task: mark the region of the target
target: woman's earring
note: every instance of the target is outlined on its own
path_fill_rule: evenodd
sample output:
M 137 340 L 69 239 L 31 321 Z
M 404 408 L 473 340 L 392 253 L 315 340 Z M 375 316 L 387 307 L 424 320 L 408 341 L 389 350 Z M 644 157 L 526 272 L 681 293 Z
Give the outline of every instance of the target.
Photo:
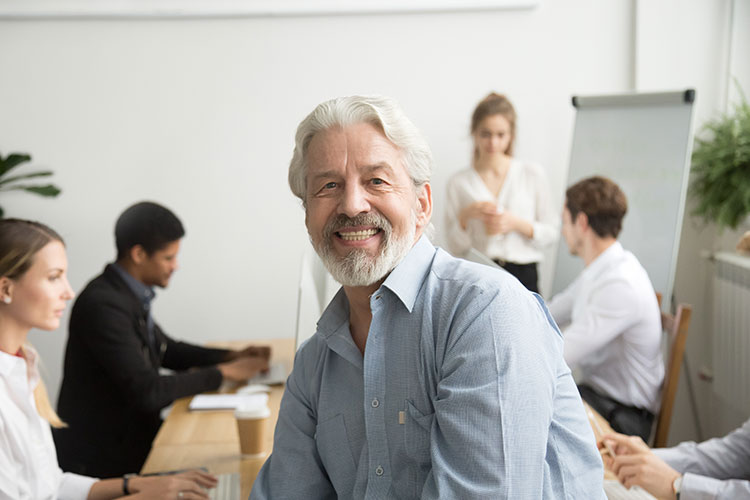
M 3 302 L 6 304 L 11 304 L 12 300 L 11 297 L 6 295 L 3 299 Z

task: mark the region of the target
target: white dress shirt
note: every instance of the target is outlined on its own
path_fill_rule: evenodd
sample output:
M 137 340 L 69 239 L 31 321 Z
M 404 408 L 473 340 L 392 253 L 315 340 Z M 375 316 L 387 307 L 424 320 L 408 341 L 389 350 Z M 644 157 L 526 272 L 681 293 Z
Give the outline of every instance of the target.
M 96 479 L 69 473 L 63 473 L 58 464 L 49 424 L 38 415 L 32 391 L 40 381 L 37 366 L 38 355 L 27 345 L 24 350 L 28 360 L 0 351 L 0 500 L 82 500 L 87 498 L 90 489 Z
M 545 173 L 540 166 L 511 159 L 511 163 L 499 195 L 494 197 L 476 170 L 471 167 L 455 174 L 448 182 L 446 216 L 446 241 L 448 249 L 456 256 L 462 257 L 472 247 L 491 258 L 520 264 L 537 263 L 543 259 L 543 249 L 557 240 L 559 234 L 560 216 L 558 212 L 553 206 Z M 483 221 L 476 219 L 469 219 L 466 230 L 461 228 L 459 214 L 463 208 L 477 201 L 489 201 L 495 203 L 499 210 L 510 212 L 521 218 L 531 222 L 533 226 L 533 237 L 529 239 L 517 232 L 488 236 Z
M 739 428 L 724 437 L 711 439 L 698 444 L 694 442 L 685 442 L 676 447 L 653 450 L 655 454 L 676 470 L 684 474 L 681 489 L 680 500 L 730 500 L 750 498 L 750 419 Z
M 664 365 L 661 350 L 661 316 L 654 289 L 646 272 L 632 253 L 625 251 L 619 242 L 615 242 L 584 269 L 577 279 L 550 301 L 549 308 L 552 315 L 562 329 L 565 341 L 564 356 L 569 366 L 580 368 L 581 376 L 579 383 L 584 383 L 623 404 L 646 409 L 654 413 L 658 412 L 660 390 L 664 375 Z

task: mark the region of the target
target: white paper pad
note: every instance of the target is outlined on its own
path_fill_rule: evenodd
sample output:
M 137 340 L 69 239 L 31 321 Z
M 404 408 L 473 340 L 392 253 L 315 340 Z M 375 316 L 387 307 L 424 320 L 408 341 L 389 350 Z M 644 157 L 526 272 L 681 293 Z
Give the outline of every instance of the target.
M 267 393 L 257 393 L 255 394 L 203 394 L 194 396 L 190 403 L 189 408 L 192 411 L 227 410 L 234 410 L 239 407 L 250 408 L 257 406 L 265 406 L 268 399 Z

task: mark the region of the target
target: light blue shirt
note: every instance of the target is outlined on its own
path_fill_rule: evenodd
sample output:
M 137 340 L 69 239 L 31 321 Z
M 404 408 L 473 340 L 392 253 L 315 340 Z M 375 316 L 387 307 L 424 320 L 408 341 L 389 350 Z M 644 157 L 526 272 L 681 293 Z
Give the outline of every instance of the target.
M 350 336 L 348 301 L 341 289 L 321 317 L 316 334 L 299 350 L 283 397 L 271 455 L 257 477 L 250 499 L 344 498 L 503 499 L 603 499 L 603 467 L 574 382 L 562 357 L 562 338 L 539 296 L 529 292 L 507 272 L 450 257 L 423 237 L 371 297 L 372 320 L 363 358 Z

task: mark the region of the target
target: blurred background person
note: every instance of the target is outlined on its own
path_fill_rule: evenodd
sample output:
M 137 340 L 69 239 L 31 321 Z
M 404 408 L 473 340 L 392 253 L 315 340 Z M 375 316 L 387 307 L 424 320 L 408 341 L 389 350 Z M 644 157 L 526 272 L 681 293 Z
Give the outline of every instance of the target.
M 70 473 L 63 473 L 58 464 L 50 428 L 65 426 L 52 408 L 38 370 L 39 360 L 37 353 L 27 342 L 27 334 L 33 327 L 49 331 L 57 329 L 66 304 L 74 295 L 67 279 L 67 258 L 62 238 L 51 229 L 39 223 L 14 219 L 0 220 L 0 499 L 33 499 L 37 500 L 70 499 L 106 500 L 128 495 L 133 499 L 201 499 L 208 498 L 203 488 L 214 487 L 217 479 L 198 470 L 162 477 L 133 477 L 102 480 Z
M 519 160 L 512 156 L 516 135 L 516 112 L 510 101 L 503 95 L 491 93 L 477 105 L 472 115 L 471 132 L 474 143 L 474 151 L 471 166 L 455 174 L 448 182 L 446 216 L 446 238 L 448 249 L 455 255 L 461 257 L 472 247 L 487 256 L 516 277 L 531 291 L 538 292 L 538 264 L 543 258 L 543 249 L 557 239 L 559 231 L 558 215 L 553 207 L 545 173 L 540 166 Z

